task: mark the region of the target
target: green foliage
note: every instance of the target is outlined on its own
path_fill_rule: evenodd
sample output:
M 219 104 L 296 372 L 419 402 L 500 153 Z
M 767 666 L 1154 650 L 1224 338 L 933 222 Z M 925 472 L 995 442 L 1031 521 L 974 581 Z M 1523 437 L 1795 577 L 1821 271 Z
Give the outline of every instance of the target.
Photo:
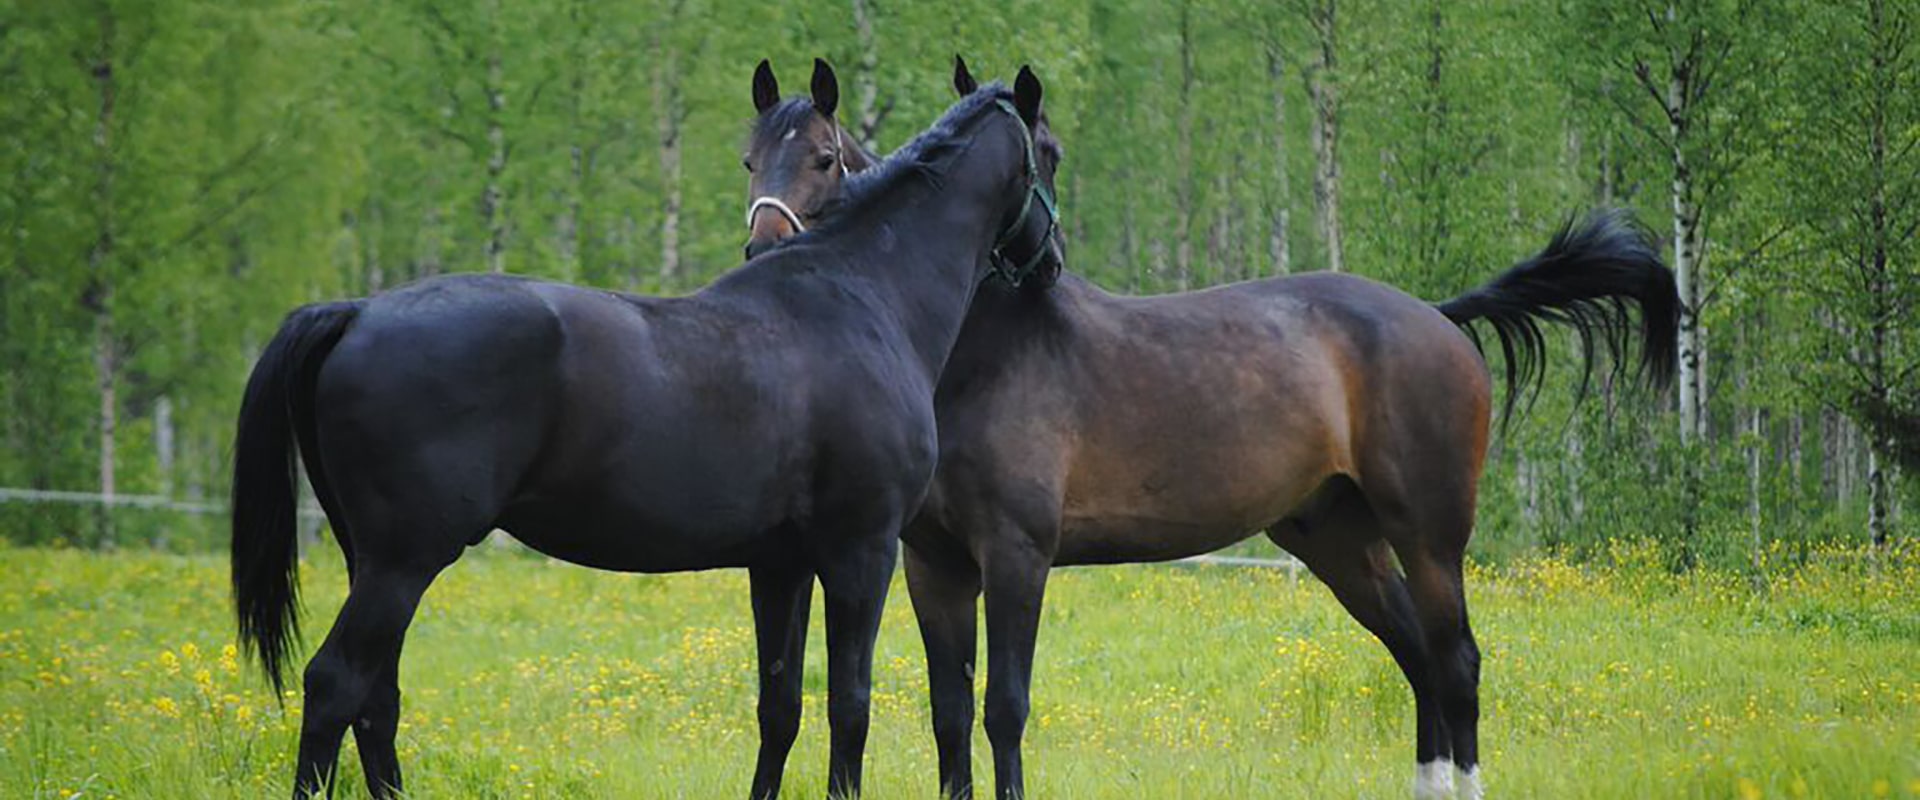
M 1306 2 L 1102 2 L 762 4 L 719 0 L 517 3 L 500 0 L 266 0 L 247 4 L 0 1 L 0 331 L 0 486 L 91 491 L 102 484 L 100 354 L 109 354 L 116 491 L 220 503 L 238 393 L 253 358 L 286 311 L 303 302 L 365 294 L 433 274 L 502 265 L 508 271 L 624 290 L 672 293 L 694 290 L 738 261 L 743 177 L 738 164 L 752 64 L 771 57 L 789 92 L 804 91 L 811 57 L 824 55 L 839 68 L 845 120 L 871 115 L 881 151 L 899 146 L 949 105 L 951 56 L 965 53 L 979 75 L 1005 77 L 1031 62 L 1047 84 L 1050 119 L 1068 149 L 1061 179 L 1071 268 L 1116 291 L 1167 291 L 1324 266 L 1328 247 L 1315 224 L 1308 77 L 1320 48 Z M 1744 561 L 1757 540 L 1858 536 L 1866 440 L 1835 412 L 1858 384 L 1858 331 L 1886 321 L 1888 374 L 1912 376 L 1916 285 L 1913 70 L 1900 71 L 1885 109 L 1896 159 L 1886 171 L 1898 228 L 1887 291 L 1875 295 L 1845 265 L 1862 243 L 1858 119 L 1881 96 L 1866 64 L 1874 43 L 1912 45 L 1912 4 L 1882 3 L 1898 24 L 1891 39 L 1864 26 L 1875 0 L 1676 0 L 1654 11 L 1597 1 L 1349 2 L 1336 15 L 1344 231 L 1349 269 L 1436 301 L 1472 287 L 1538 247 L 1568 215 L 1601 202 L 1634 206 L 1655 231 L 1670 232 L 1672 168 L 1654 102 L 1630 68 L 1688 47 L 1690 30 L 1725 58 L 1687 155 L 1707 182 L 1709 437 L 1690 450 L 1676 442 L 1665 398 L 1606 384 L 1576 408 L 1572 349 L 1561 352 L 1532 414 L 1497 439 L 1483 485 L 1479 551 L 1500 558 L 1545 546 L 1584 554 L 1622 535 L 1672 543 L 1677 563 Z M 0 502 L 0 538 L 29 543 L 214 543 L 219 525 L 125 509 L 100 526 L 89 508 Z

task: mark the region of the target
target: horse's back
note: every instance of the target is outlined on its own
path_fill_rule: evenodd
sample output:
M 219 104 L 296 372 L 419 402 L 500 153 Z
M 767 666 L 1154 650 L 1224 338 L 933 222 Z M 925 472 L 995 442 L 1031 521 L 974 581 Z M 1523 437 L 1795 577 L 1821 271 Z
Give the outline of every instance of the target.
M 362 301 L 359 313 L 325 361 L 316 386 L 317 410 L 339 430 L 364 428 L 369 432 L 427 431 L 457 424 L 470 412 L 516 402 L 524 418 L 537 409 L 539 376 L 557 353 L 564 336 L 550 309 L 528 290 L 530 282 L 486 276 L 449 276 L 415 283 Z
M 493 276 L 446 276 L 417 283 L 368 299 L 323 368 L 317 394 L 323 450 L 340 465 L 341 491 L 411 496 L 406 504 L 429 516 L 448 517 L 464 537 L 498 524 L 533 547 L 568 560 L 611 569 L 650 571 L 741 565 L 761 555 L 768 531 L 809 512 L 822 489 L 822 469 L 876 483 L 901 470 L 931 472 L 932 431 L 930 389 L 906 390 L 886 358 L 852 353 L 832 326 L 788 308 L 806 281 L 783 294 L 706 292 L 687 298 L 643 298 L 541 281 Z M 918 406 L 905 415 L 887 406 Z M 898 422 L 924 416 L 919 426 Z
M 1483 409 L 1487 375 L 1469 340 L 1430 306 L 1389 287 L 1347 275 L 1315 274 L 1243 283 L 1172 295 L 1122 298 L 1070 279 L 1055 288 L 1045 329 L 1026 332 L 1034 344 L 1002 343 L 1007 363 L 985 389 L 942 407 L 943 446 L 994 452 L 942 454 L 958 471 L 943 489 L 959 487 L 969 463 L 1058 471 L 1066 529 L 1061 562 L 1172 557 L 1217 548 L 1291 513 L 1334 474 L 1363 480 L 1382 435 L 1420 415 L 1423 435 L 1475 425 L 1475 396 Z M 1434 403 L 1433 393 L 1461 394 L 1466 403 Z M 1037 457 L 1049 445 L 1065 453 L 1058 459 Z M 1048 422 L 1014 424 L 1035 416 Z
M 500 276 L 458 275 L 429 279 L 369 298 L 320 371 L 315 397 L 320 440 L 341 492 L 406 497 L 393 505 L 448 524 L 454 537 L 473 536 L 516 515 L 529 524 L 514 533 L 538 548 L 553 530 L 576 526 L 596 534 L 607 528 L 674 527 L 673 500 L 705 507 L 710 514 L 685 514 L 689 535 L 730 520 L 725 510 L 742 504 L 712 500 L 689 488 L 704 476 L 715 487 L 719 477 L 755 470 L 717 461 L 742 449 L 718 440 L 710 450 L 692 445 L 706 426 L 689 423 L 688 407 L 729 403 L 721 393 L 705 391 L 698 372 L 662 357 L 660 337 L 638 298 L 560 284 Z M 584 549 L 561 543 L 562 556 L 579 557 Z M 720 431 L 756 427 L 736 420 Z M 644 526 L 640 508 L 658 517 Z

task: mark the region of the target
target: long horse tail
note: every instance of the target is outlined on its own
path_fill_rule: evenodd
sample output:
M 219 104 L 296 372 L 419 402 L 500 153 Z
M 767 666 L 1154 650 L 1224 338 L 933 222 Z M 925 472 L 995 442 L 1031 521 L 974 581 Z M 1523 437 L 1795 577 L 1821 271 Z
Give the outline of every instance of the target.
M 241 647 L 258 656 L 278 697 L 283 690 L 286 665 L 292 646 L 299 640 L 296 521 L 296 431 L 311 430 L 313 390 L 318 370 L 360 310 L 357 302 L 312 304 L 291 312 L 256 363 L 245 390 L 236 431 L 231 506 L 231 575 Z
M 1482 320 L 1494 330 L 1500 344 L 1508 387 L 1501 421 L 1506 422 L 1522 396 L 1530 402 L 1540 388 L 1546 344 L 1540 322 L 1564 323 L 1579 334 L 1583 359 L 1581 395 L 1587 390 L 1597 349 L 1606 348 L 1616 378 L 1627 372 L 1635 338 L 1639 339 L 1638 375 L 1649 385 L 1660 389 L 1671 381 L 1676 365 L 1680 303 L 1673 274 L 1662 262 L 1649 236 L 1624 211 L 1596 211 L 1576 226 L 1570 219 L 1541 252 L 1521 262 L 1485 284 L 1435 306 L 1444 315 L 1467 331 L 1484 355 L 1485 349 L 1472 323 Z

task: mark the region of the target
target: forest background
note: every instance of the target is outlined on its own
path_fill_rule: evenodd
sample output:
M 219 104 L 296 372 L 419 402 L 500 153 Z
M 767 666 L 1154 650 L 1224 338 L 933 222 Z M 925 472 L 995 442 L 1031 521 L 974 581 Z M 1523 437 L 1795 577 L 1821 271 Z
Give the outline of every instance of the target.
M 1349 270 L 1436 301 L 1468 289 L 1537 249 L 1571 216 L 1593 206 L 1629 206 L 1660 240 L 1687 302 L 1677 388 L 1657 395 L 1599 379 L 1580 397 L 1575 343 L 1559 336 L 1547 386 L 1523 419 L 1497 437 L 1482 486 L 1476 559 L 1554 549 L 1576 559 L 1625 539 L 1650 544 L 1676 570 L 1706 563 L 1744 569 L 1828 543 L 1889 543 L 1914 527 L 1916 427 L 1920 102 L 1916 4 L 1891 0 L 1551 0 L 1237 0 L 763 4 L 721 0 L 644 1 L 368 0 L 0 0 L 0 488 L 0 540 L 29 545 L 202 549 L 224 542 L 220 518 L 125 503 L 223 504 L 235 412 L 248 368 L 285 313 L 300 303 L 368 294 L 437 273 L 502 271 L 642 293 L 688 293 L 740 262 L 745 173 L 740 164 L 753 64 L 770 57 L 789 91 L 803 91 L 813 56 L 839 67 L 843 121 L 883 153 L 912 137 L 950 104 L 950 59 L 961 52 L 981 75 L 1005 77 L 1030 62 L 1045 82 L 1050 119 L 1068 149 L 1060 184 L 1072 269 L 1114 291 L 1147 294 L 1310 270 Z M 46 502 L 57 491 L 104 494 L 115 504 Z

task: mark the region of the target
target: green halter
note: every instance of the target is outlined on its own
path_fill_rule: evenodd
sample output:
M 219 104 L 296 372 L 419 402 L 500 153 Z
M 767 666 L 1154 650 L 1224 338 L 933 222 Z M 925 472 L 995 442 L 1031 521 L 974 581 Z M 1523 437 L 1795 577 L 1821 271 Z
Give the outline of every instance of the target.
M 1051 191 L 1040 178 L 1032 133 L 1013 105 L 1004 99 L 995 100 L 996 105 L 1011 116 L 1017 123 L 1025 146 L 1027 170 L 1030 188 L 1012 225 L 998 236 L 990 252 L 991 266 L 990 275 L 999 277 L 1017 289 L 1031 274 L 1047 251 L 1046 243 L 1058 228 L 1059 214 L 1056 201 Z M 1008 258 L 1000 252 L 1022 228 L 1036 196 L 1048 215 L 1048 227 L 1041 244 L 1030 257 L 1016 267 L 1010 267 Z

